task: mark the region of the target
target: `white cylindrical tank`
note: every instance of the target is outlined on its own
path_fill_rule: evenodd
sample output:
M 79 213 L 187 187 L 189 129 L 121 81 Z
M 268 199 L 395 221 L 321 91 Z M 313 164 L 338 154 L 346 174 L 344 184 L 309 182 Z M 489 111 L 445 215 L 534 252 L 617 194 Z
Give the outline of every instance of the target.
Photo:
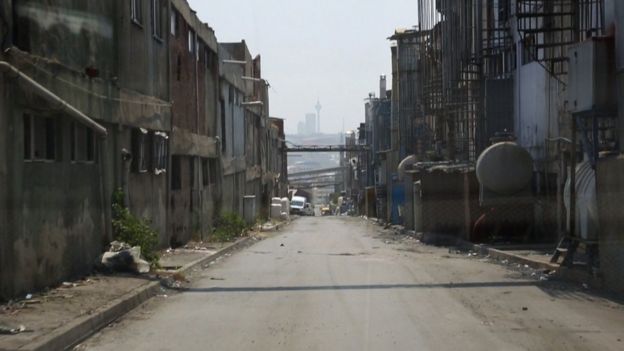
M 590 163 L 586 161 L 577 165 L 576 172 L 576 232 L 575 234 L 586 240 L 597 240 L 599 224 L 598 209 L 596 193 L 596 177 L 595 172 Z M 569 177 L 565 184 L 564 193 L 564 202 L 567 210 L 568 220 L 570 215 L 570 189 L 571 183 Z M 568 222 L 567 220 L 569 230 L 569 219 Z
M 476 169 L 476 175 L 481 185 L 490 191 L 502 195 L 513 195 L 524 189 L 531 182 L 533 171 L 533 160 L 529 152 L 515 143 L 511 142 L 502 142 L 491 146 L 482 153 L 477 162 Z

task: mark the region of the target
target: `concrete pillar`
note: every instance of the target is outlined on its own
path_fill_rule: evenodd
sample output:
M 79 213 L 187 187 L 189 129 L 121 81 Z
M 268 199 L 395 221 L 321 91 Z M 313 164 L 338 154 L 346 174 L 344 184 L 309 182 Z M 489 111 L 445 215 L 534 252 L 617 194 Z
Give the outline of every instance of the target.
M 0 184 L 3 184 L 0 187 L 0 242 L 4 243 L 0 247 L 0 283 L 0 297 L 6 297 L 11 293 L 8 289 L 9 282 L 8 269 L 11 269 L 10 258 L 9 256 L 12 251 L 11 238 L 7 237 L 11 232 L 7 226 L 7 188 L 4 184 L 8 184 L 7 171 L 7 159 L 6 155 L 7 149 L 7 140 L 12 140 L 9 136 L 7 121 L 9 117 L 8 96 L 10 89 L 6 86 L 5 75 L 0 73 Z
M 618 101 L 619 118 L 618 125 L 619 143 L 620 151 L 624 153 L 624 1 L 615 1 L 615 11 L 614 24 L 616 32 L 615 42 L 616 48 L 616 67 L 617 71 L 618 97 L 617 95 Z

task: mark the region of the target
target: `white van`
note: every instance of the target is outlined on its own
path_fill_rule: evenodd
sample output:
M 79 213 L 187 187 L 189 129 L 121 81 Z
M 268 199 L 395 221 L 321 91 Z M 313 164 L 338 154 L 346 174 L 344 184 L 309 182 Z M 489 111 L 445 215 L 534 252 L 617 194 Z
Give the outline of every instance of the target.
M 294 214 L 302 215 L 304 214 L 304 210 L 307 199 L 305 197 L 297 196 L 293 196 L 292 199 L 290 208 L 292 209 L 290 210 L 291 214 Z

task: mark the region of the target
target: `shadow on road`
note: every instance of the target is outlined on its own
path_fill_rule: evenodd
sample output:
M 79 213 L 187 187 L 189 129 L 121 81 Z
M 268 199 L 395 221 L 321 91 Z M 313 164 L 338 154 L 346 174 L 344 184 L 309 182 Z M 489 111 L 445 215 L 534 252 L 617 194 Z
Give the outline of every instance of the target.
M 201 293 L 238 292 L 270 292 L 293 291 L 322 291 L 345 290 L 376 290 L 399 289 L 434 289 L 438 288 L 449 289 L 476 288 L 497 288 L 510 287 L 539 286 L 541 282 L 526 281 L 521 282 L 482 282 L 460 283 L 424 284 L 389 284 L 367 285 L 330 285 L 308 286 L 287 286 L 265 287 L 221 287 L 199 288 L 185 288 L 175 289 L 184 292 Z

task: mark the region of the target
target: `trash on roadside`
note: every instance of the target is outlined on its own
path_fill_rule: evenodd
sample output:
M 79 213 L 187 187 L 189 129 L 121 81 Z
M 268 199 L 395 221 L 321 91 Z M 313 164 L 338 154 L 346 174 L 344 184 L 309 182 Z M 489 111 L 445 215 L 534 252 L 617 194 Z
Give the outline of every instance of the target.
M 31 300 L 33 296 L 32 294 L 27 294 L 25 297 L 26 300 Z
M 26 331 L 27 330 L 25 326 L 21 325 L 15 328 L 7 327 L 9 326 L 0 325 L 0 335 L 14 335 L 22 333 Z
M 524 306 L 526 307 L 522 307 L 523 312 L 524 311 L 528 311 L 528 307 Z
M 141 248 L 138 246 L 132 247 L 125 243 L 115 241 L 110 244 L 110 249 L 101 255 L 97 263 L 99 267 L 114 271 L 129 271 L 141 274 L 149 273 L 150 269 L 150 264 L 141 258 Z

